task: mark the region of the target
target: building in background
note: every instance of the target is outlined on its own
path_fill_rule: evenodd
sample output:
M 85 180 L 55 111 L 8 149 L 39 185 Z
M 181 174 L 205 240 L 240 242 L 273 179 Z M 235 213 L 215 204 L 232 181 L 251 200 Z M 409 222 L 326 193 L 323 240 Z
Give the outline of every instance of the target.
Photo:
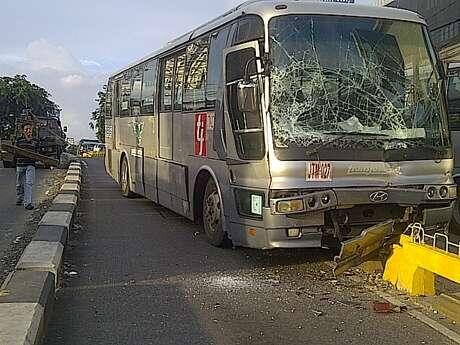
M 458 142 L 460 147 L 460 0 L 397 0 L 389 2 L 384 0 L 376 0 L 387 6 L 411 10 L 419 13 L 425 18 L 428 24 L 431 38 L 438 52 L 446 70 L 448 78 L 447 83 L 449 105 L 450 127 L 459 131 Z M 456 164 L 460 164 L 460 152 L 457 158 Z
M 378 0 L 384 2 L 386 6 L 401 8 L 411 10 L 419 13 L 425 18 L 429 26 L 431 35 L 433 42 L 438 49 L 441 50 L 445 47 L 460 43 L 460 0 L 398 0 L 392 1 Z

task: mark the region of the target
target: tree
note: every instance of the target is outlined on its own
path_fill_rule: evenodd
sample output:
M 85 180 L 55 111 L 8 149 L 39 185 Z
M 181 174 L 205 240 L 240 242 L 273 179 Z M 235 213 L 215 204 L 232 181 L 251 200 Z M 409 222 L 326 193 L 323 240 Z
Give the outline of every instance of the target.
M 14 77 L 0 77 L 0 115 L 7 115 L 11 114 L 18 115 L 25 109 L 30 109 L 36 116 L 58 116 L 60 111 L 59 106 L 49 99 L 51 96 L 49 92 L 35 84 L 30 83 L 27 79 L 25 75 L 17 75 Z
M 61 110 L 58 105 L 49 99 L 51 96 L 49 92 L 35 84 L 28 81 L 25 75 L 17 75 L 13 77 L 0 77 L 0 136 L 3 136 L 5 131 L 10 131 L 14 126 L 15 120 L 25 109 L 29 109 L 34 115 L 43 117 L 50 116 L 59 116 Z
M 98 98 L 95 100 L 98 102 L 98 106 L 92 113 L 91 117 L 91 121 L 89 125 L 92 130 L 96 132 L 96 136 L 101 142 L 105 142 L 105 109 L 106 103 L 107 87 L 108 86 L 104 85 L 103 90 L 98 92 Z

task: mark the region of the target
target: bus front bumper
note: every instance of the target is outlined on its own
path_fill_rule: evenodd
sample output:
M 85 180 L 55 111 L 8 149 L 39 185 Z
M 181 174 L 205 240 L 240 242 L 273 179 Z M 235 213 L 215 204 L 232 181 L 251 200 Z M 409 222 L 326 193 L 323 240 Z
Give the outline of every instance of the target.
M 285 215 L 273 214 L 273 207 L 263 209 L 263 220 L 249 222 L 245 224 L 233 225 L 239 227 L 238 234 L 233 239 L 236 245 L 241 244 L 249 247 L 266 249 L 275 248 L 315 248 L 326 247 L 325 243 L 335 236 L 334 227 L 331 223 L 331 218 L 336 217 L 339 223 L 346 218 L 348 224 L 338 224 L 342 226 L 349 226 L 354 229 L 346 238 L 357 236 L 366 229 L 389 220 L 394 220 L 396 231 L 403 231 L 409 223 L 419 222 L 429 231 L 435 231 L 445 229 L 450 221 L 452 216 L 454 200 L 445 200 L 435 203 L 422 201 L 420 191 L 405 191 L 402 204 L 392 203 L 370 204 L 364 200 L 360 204 L 356 191 L 345 195 L 353 199 L 353 203 L 345 204 L 340 204 L 334 207 L 316 211 Z M 370 190 L 366 190 L 362 193 L 368 198 Z M 413 201 L 408 193 L 415 197 Z M 365 216 L 373 214 L 369 219 Z M 403 191 L 397 190 L 398 195 Z

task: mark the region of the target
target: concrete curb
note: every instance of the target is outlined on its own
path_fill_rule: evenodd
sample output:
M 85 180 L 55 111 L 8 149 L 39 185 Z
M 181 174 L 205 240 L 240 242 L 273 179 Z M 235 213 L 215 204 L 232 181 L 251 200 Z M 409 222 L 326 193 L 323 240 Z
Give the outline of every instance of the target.
M 31 243 L 27 246 L 18 263 L 15 270 L 4 283 L 0 292 L 0 345 L 38 345 L 43 341 L 48 321 L 52 311 L 59 274 L 62 265 L 64 251 L 69 235 L 79 198 L 82 175 L 81 163 L 71 163 L 63 185 L 59 193 L 55 198 L 48 212 L 44 215 L 39 224 L 38 229 Z

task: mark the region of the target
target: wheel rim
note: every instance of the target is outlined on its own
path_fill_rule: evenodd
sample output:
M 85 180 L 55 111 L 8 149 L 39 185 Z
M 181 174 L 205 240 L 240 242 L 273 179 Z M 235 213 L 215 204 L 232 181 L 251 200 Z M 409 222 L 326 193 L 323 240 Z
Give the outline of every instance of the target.
M 205 202 L 205 206 L 204 215 L 205 221 L 210 232 L 214 233 L 218 230 L 218 226 L 220 221 L 221 214 L 220 205 L 220 199 L 217 191 L 210 193 Z
M 125 191 L 127 187 L 128 183 L 128 173 L 126 164 L 124 161 L 122 168 L 122 175 L 121 177 L 122 189 Z

